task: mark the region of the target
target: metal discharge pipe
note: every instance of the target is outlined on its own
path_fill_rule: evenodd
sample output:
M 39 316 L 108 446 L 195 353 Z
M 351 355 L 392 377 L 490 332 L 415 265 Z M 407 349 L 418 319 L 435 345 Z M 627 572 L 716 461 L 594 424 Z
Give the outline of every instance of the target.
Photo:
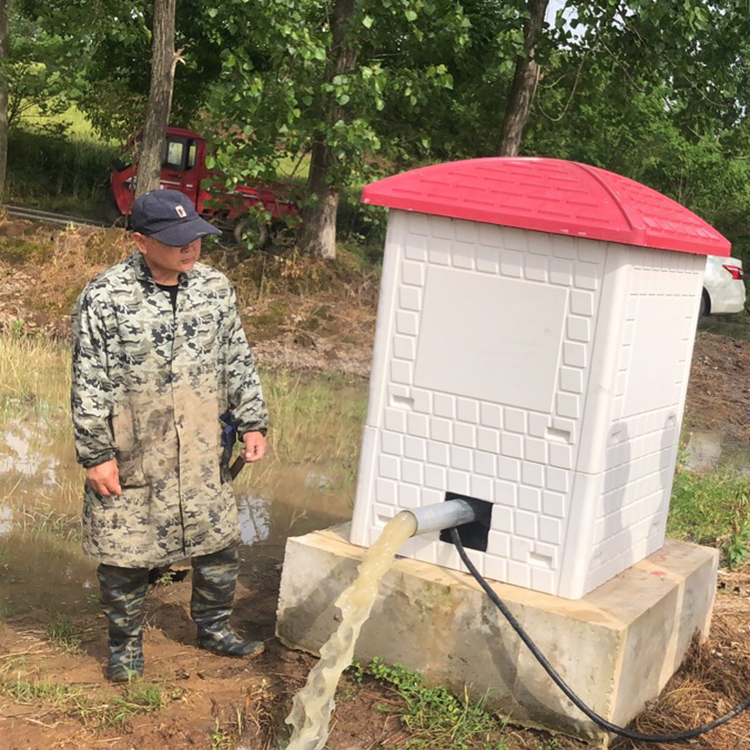
M 411 514 L 416 519 L 416 529 L 413 536 L 439 531 L 477 521 L 489 524 L 490 509 L 487 503 L 465 498 L 457 498 L 423 507 L 403 511 Z

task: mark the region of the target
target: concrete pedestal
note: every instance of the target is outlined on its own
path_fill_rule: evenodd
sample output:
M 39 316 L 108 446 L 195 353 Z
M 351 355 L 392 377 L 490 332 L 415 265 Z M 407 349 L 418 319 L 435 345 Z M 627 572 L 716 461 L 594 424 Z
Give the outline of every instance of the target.
M 494 588 L 559 673 L 590 707 L 611 721 L 624 726 L 642 710 L 646 702 L 656 697 L 681 663 L 695 633 L 707 635 L 714 598 L 718 551 L 687 543 L 670 541 L 662 548 L 580 599 L 573 601 L 495 582 Z M 488 695 L 488 705 L 519 724 L 542 727 L 583 737 L 602 738 L 602 732 L 564 697 L 470 575 L 411 559 L 397 559 L 383 581 L 370 619 L 364 624 L 354 657 L 365 662 L 377 657 L 422 673 L 430 683 L 442 683 L 461 693 L 467 684 L 474 696 Z M 333 604 L 345 587 L 350 585 L 366 549 L 348 543 L 349 524 L 287 540 L 279 603 L 276 634 L 286 646 L 317 654 L 338 624 L 339 613 Z

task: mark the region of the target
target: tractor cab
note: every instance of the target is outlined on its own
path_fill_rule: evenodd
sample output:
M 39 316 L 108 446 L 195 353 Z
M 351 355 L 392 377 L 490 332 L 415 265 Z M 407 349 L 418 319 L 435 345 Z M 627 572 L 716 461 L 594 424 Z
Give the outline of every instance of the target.
M 162 189 L 174 189 L 184 193 L 190 198 L 200 214 L 202 211 L 202 200 L 206 191 L 201 191 L 201 182 L 207 175 L 205 164 L 206 143 L 204 138 L 194 131 L 180 128 L 168 127 L 162 153 L 162 163 L 160 185 Z M 134 201 L 137 178 L 137 159 L 142 139 L 140 135 L 129 142 L 128 149 L 133 156 L 130 164 L 119 163 L 114 165 L 110 175 L 112 206 L 117 214 L 111 219 L 129 215 Z

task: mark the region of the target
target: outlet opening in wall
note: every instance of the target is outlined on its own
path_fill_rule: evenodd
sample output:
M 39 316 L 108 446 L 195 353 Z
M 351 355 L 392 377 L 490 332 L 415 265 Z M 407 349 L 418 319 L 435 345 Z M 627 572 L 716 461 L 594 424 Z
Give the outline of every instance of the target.
M 489 529 L 492 507 L 492 503 L 480 500 L 463 495 L 454 493 L 446 492 L 445 501 L 457 499 L 466 499 L 481 504 L 483 511 L 486 510 L 482 519 L 458 527 L 459 536 L 465 548 L 481 551 L 487 551 Z M 445 529 L 440 532 L 440 541 L 452 544 L 450 533 L 450 529 Z

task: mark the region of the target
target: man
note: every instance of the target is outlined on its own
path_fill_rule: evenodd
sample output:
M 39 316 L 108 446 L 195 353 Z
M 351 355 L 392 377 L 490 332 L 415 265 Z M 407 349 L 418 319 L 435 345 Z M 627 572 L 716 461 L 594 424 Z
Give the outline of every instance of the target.
M 221 463 L 221 416 L 227 411 L 242 440 L 244 461 L 254 462 L 264 457 L 267 414 L 253 359 L 239 319 L 233 286 L 223 274 L 198 262 L 202 237 L 220 232 L 199 217 L 187 196 L 174 190 L 157 190 L 136 199 L 130 219 L 138 251 L 93 280 L 80 295 L 73 312 L 73 373 L 71 398 L 77 458 L 86 470 L 83 515 L 83 551 L 99 561 L 98 574 L 104 611 L 108 619 L 110 656 L 106 674 L 111 681 L 126 681 L 143 672 L 142 621 L 149 570 L 192 557 L 193 575 L 191 614 L 198 627 L 198 646 L 220 654 L 252 657 L 263 652 L 263 642 L 243 640 L 228 627 L 238 570 L 239 521 L 228 468 Z

